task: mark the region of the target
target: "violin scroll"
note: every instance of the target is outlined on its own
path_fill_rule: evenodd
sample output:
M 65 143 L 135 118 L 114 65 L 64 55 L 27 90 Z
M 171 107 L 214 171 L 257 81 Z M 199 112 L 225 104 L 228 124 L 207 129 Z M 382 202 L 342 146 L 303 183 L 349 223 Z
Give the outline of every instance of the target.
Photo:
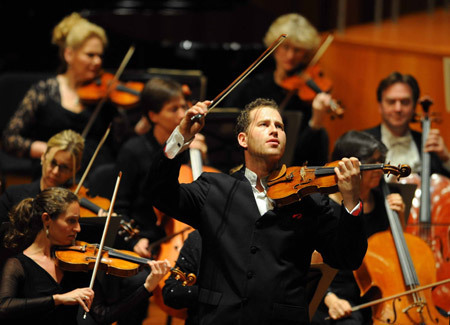
M 174 276 L 176 280 L 181 281 L 183 286 L 190 286 L 194 285 L 196 281 L 196 277 L 195 274 L 191 273 L 187 274 L 179 269 L 179 267 L 176 267 L 171 269 L 171 272 Z
M 399 180 L 401 178 L 409 176 L 411 173 L 411 169 L 409 165 L 404 164 L 397 167 L 387 164 L 385 164 L 383 168 L 382 168 L 384 173 L 388 175 L 388 176 L 393 175 L 397 176 L 397 180 Z
M 121 220 L 120 223 L 120 229 L 118 232 L 119 235 L 124 237 L 125 242 L 127 242 L 133 238 L 138 237 L 140 233 L 140 230 L 138 226 L 135 226 L 135 221 L 136 220 L 132 219 L 128 222 L 124 221 L 126 220 Z

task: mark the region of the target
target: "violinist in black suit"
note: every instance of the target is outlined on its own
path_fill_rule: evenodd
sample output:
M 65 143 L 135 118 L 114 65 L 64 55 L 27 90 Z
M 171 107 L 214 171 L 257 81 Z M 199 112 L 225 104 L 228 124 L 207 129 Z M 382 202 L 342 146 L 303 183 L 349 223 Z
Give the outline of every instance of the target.
M 267 175 L 276 168 L 284 152 L 286 141 L 283 121 L 274 100 L 258 99 L 246 106 L 238 118 L 236 129 L 238 143 L 244 152 L 245 167 L 231 175 L 220 173 L 204 173 L 193 183 L 179 185 L 178 174 L 181 163 L 179 155 L 204 125 L 206 119 L 190 120 L 197 114 L 206 115 L 209 101 L 200 102 L 190 108 L 163 148 L 154 159 L 148 175 L 147 194 L 158 209 L 198 229 L 202 238 L 201 262 L 198 281 L 198 315 L 201 324 L 309 324 L 307 300 L 305 294 L 306 276 L 314 249 L 321 253 L 326 263 L 338 269 L 355 269 L 359 267 L 367 248 L 367 241 L 361 216 L 362 204 L 359 198 L 359 186 L 360 180 L 359 161 L 355 158 L 344 158 L 335 169 L 338 185 L 343 197 L 343 204 L 339 216 L 334 216 L 327 197 L 317 194 L 310 195 L 293 204 L 279 208 L 267 195 Z

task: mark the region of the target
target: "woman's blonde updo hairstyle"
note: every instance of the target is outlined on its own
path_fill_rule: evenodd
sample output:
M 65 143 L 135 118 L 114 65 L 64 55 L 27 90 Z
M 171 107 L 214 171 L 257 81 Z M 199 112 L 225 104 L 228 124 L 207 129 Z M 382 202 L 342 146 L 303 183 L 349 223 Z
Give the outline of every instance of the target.
M 317 48 L 320 42 L 320 37 L 318 32 L 314 26 L 304 17 L 295 13 L 289 13 L 291 14 L 286 14 L 279 17 L 271 24 L 264 38 L 264 44 L 268 47 L 282 34 L 287 34 L 287 39 L 296 46 L 298 46 L 307 50 L 312 50 Z
M 78 133 L 74 131 L 69 129 L 70 130 L 64 130 L 56 134 L 50 138 L 47 142 L 47 148 L 45 154 L 45 159 L 51 160 L 54 158 L 46 155 L 52 148 L 56 148 L 60 151 L 66 151 L 70 153 L 72 157 L 73 164 L 72 168 L 74 172 L 80 169 L 81 165 L 84 148 L 84 138 Z
M 64 63 L 64 49 L 69 47 L 75 49 L 80 48 L 86 40 L 92 37 L 98 37 L 102 42 L 104 47 L 106 47 L 108 42 L 105 30 L 101 27 L 91 22 L 84 18 L 78 13 L 75 12 L 65 18 L 53 28 L 52 43 L 59 47 L 59 55 Z

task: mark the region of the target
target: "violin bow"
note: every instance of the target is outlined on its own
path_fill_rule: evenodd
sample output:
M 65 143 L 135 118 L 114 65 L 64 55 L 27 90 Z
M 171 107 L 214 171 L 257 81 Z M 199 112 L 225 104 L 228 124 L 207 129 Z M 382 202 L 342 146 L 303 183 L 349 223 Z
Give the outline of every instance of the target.
M 90 118 L 81 135 L 85 139 L 91 128 L 101 109 L 108 98 L 109 93 L 112 91 L 113 86 L 118 80 L 123 72 L 125 68 L 132 56 L 136 48 L 132 45 L 128 50 L 120 65 L 113 78 L 109 84 L 107 88 L 105 96 L 100 100 L 93 112 Z
M 319 60 L 328 48 L 331 43 L 334 39 L 334 37 L 332 34 L 328 34 L 326 38 L 322 44 L 320 46 L 316 52 L 313 57 L 310 61 L 307 66 L 309 67 L 315 65 Z
M 98 248 L 98 251 L 93 271 L 90 282 L 89 288 L 93 290 L 93 286 L 98 269 L 98 267 L 102 257 L 102 253 L 106 236 L 108 231 L 109 225 L 111 218 L 114 204 L 116 199 L 117 193 L 122 175 L 122 172 L 120 171 L 118 176 L 112 197 L 105 224 L 100 244 Z M 86 317 L 86 313 L 85 311 L 83 318 L 85 319 Z
M 432 288 L 433 287 L 445 284 L 450 282 L 450 278 L 447 279 L 439 281 L 426 285 L 414 288 L 394 295 L 388 297 L 382 298 L 366 303 L 356 306 L 352 307 L 351 312 L 355 311 L 369 307 L 387 301 L 391 300 L 410 294 L 428 289 Z M 326 316 L 325 320 L 329 320 L 331 318 Z
M 220 93 L 212 100 L 210 105 L 208 108 L 208 112 L 215 107 L 232 91 L 257 67 L 286 39 L 287 34 L 282 34 L 253 62 L 253 63 L 226 88 Z M 192 117 L 191 120 L 198 119 L 204 116 L 199 114 Z
M 84 173 L 83 174 L 81 179 L 74 192 L 75 195 L 78 195 L 79 190 L 80 190 L 85 179 L 94 161 L 95 160 L 100 149 L 104 143 L 110 132 L 111 126 L 111 124 L 110 124 L 101 140 L 97 146 L 97 147 Z

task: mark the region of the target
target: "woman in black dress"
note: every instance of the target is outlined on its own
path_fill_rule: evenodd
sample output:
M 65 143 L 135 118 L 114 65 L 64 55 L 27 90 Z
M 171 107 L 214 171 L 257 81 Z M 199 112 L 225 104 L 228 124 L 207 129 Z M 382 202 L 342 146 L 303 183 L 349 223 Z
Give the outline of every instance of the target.
M 18 249 L 21 253 L 7 261 L 2 275 L 0 291 L 0 320 L 10 323 L 14 322 L 40 324 L 77 324 L 76 319 L 78 304 L 98 322 L 113 322 L 123 313 L 129 311 L 134 304 L 144 299 L 148 299 L 152 291 L 169 269 L 169 261 L 149 261 L 152 271 L 143 284 L 131 294 L 115 304 L 109 305 L 105 303 L 106 299 L 98 286 L 92 290 L 88 287 L 91 274 L 82 272 L 65 272 L 58 265 L 52 251 L 54 246 L 70 245 L 76 238 L 81 229 L 79 224 L 80 210 L 77 196 L 67 189 L 52 187 L 43 191 L 33 199 L 29 198 L 22 201 L 14 208 L 10 216 L 12 225 L 9 232 L 5 238 L 5 242 L 11 247 Z

